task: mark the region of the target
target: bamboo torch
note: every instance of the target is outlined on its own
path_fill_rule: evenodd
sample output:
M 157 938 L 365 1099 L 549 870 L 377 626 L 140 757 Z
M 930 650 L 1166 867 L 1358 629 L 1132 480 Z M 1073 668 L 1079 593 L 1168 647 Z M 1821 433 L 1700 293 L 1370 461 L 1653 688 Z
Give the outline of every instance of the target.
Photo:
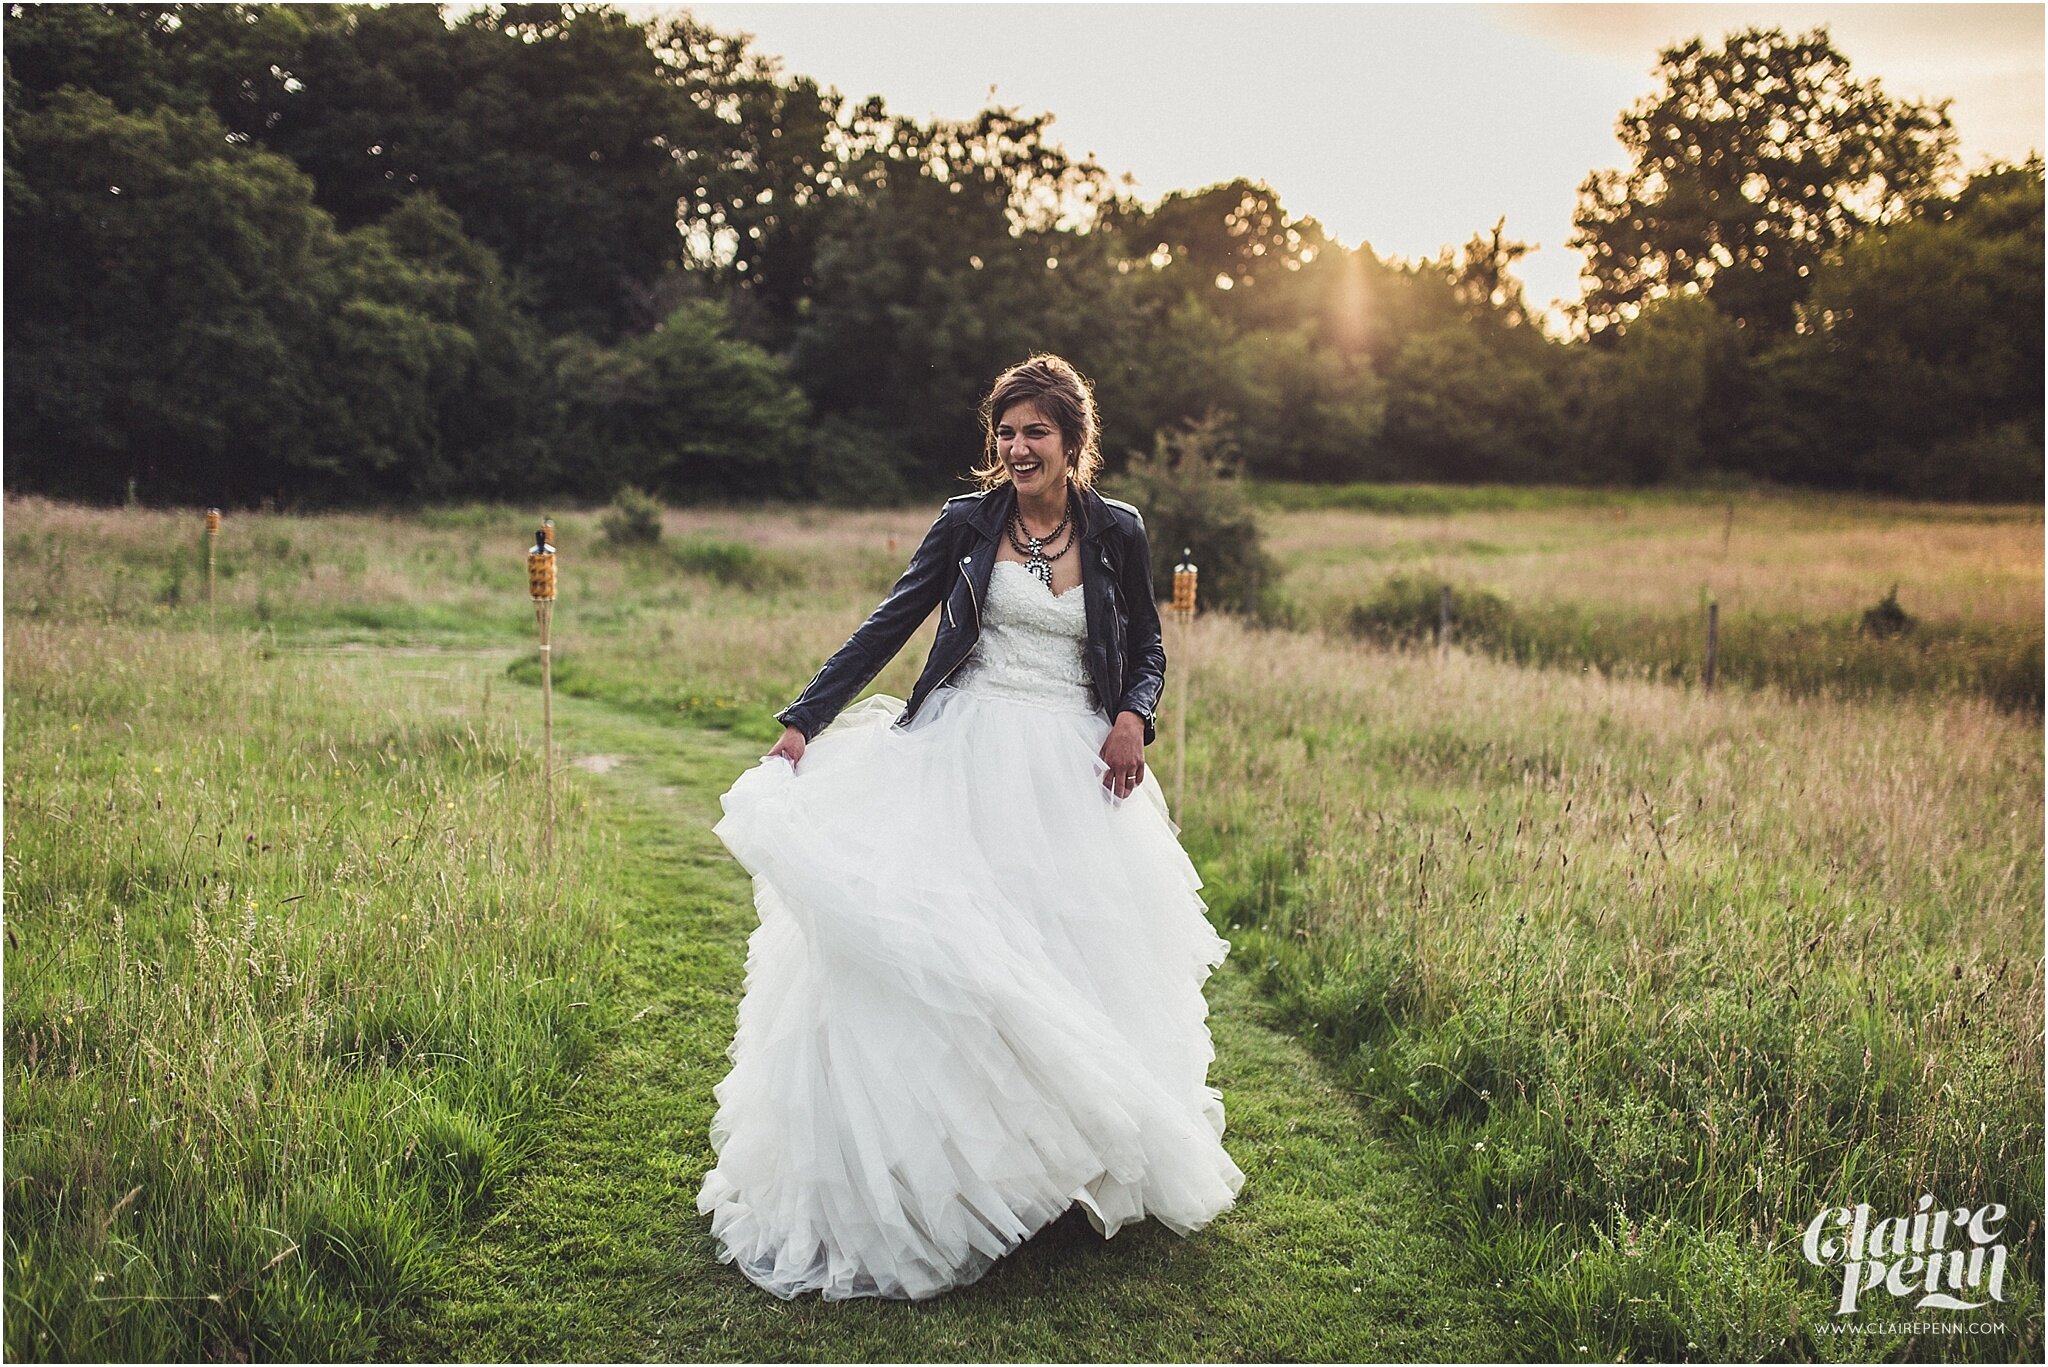
M 551 628 L 552 610 L 556 596 L 556 549 L 549 539 L 552 523 L 545 521 L 536 534 L 536 540 L 527 557 L 530 593 L 536 611 L 543 679 L 544 740 L 542 778 L 545 806 L 545 847 L 551 852 L 554 826 L 554 807 L 552 795 Z
M 1176 725 L 1176 779 L 1174 799 L 1177 806 L 1186 800 L 1186 738 L 1190 665 L 1189 650 L 1196 604 L 1198 570 L 1191 558 L 1191 548 L 1184 547 L 1182 560 L 1174 568 L 1172 609 L 1181 624 L 1179 645 L 1182 657 Z
M 222 511 L 217 507 L 210 507 L 205 516 L 205 527 L 207 543 L 206 596 L 209 609 L 209 627 L 214 624 L 214 601 L 216 542 L 222 523 Z

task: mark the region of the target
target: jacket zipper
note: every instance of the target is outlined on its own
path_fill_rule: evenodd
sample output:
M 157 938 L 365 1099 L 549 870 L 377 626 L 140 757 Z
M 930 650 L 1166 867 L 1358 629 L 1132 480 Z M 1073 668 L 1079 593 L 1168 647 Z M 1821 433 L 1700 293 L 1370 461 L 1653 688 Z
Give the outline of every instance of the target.
M 959 570 L 969 590 L 970 600 L 975 612 L 977 639 L 980 629 L 978 602 L 967 567 L 971 557 L 964 557 L 960 563 Z M 971 648 L 941 678 L 926 695 L 928 700 L 931 693 L 943 686 L 972 653 Z

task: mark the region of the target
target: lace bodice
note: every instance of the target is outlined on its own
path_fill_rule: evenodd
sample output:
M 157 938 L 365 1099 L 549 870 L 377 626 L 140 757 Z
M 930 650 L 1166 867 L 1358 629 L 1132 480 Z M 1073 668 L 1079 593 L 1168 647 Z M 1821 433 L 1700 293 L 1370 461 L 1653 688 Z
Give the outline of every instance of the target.
M 1095 712 L 1099 710 L 1085 658 L 1086 618 L 1082 587 L 1078 585 L 1057 596 L 1019 561 L 998 560 L 993 566 L 986 600 L 981 604 L 980 632 L 975 646 L 950 682 L 971 691 L 998 695 L 1063 711 Z

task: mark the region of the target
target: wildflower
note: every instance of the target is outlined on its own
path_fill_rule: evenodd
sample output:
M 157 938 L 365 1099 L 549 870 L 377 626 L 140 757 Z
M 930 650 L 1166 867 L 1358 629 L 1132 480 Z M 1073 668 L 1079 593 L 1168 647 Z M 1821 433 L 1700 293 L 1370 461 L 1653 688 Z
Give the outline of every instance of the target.
M 81 730 L 81 725 L 77 723 L 73 723 L 70 727 L 71 732 L 77 732 Z
M 71 1027 L 75 1021 L 72 1015 L 67 1014 L 63 1018 L 63 1023 L 66 1028 Z
M 1477 1141 L 1473 1145 L 1474 1151 L 1483 1151 L 1485 1148 L 1485 1141 L 1482 1139 Z

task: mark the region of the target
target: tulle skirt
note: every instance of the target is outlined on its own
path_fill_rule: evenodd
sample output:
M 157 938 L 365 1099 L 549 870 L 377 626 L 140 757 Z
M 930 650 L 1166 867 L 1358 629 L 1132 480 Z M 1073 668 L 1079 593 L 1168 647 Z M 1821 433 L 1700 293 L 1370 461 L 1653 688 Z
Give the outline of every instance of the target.
M 904 703 L 881 695 L 852 706 L 810 744 L 799 766 L 766 758 L 727 791 L 716 832 L 752 875 L 760 924 L 749 940 L 745 989 L 709 1141 L 718 1158 L 698 1197 L 726 1260 L 773 1294 L 923 1299 L 966 1283 L 1076 1203 L 1104 1236 L 1147 1216 L 1186 1236 L 1232 1205 L 1244 1176 L 1223 1148 L 1223 1098 L 1205 1079 L 1213 1055 L 1201 986 L 1230 948 L 1205 919 L 1198 875 L 1182 850 L 1153 777 L 1122 801 L 1100 786 L 1106 718 L 947 686 L 932 695 L 911 727 L 892 726 Z

